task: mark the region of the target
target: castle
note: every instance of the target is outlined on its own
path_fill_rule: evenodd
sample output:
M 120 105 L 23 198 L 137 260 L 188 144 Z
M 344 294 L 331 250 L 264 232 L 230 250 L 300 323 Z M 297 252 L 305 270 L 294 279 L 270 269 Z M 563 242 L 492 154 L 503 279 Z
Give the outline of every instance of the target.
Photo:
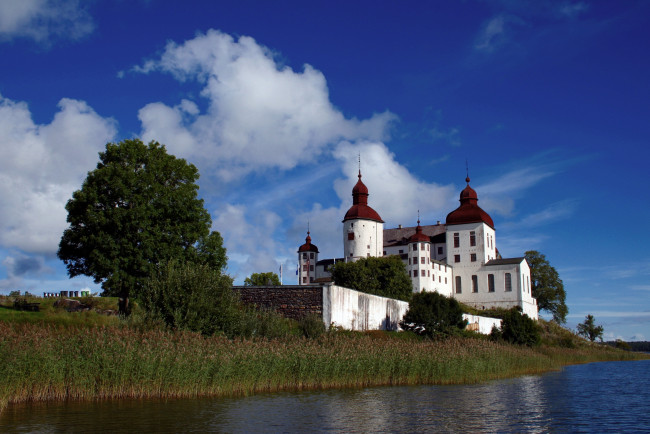
M 399 255 L 405 264 L 411 280 L 414 292 L 434 291 L 479 309 L 520 307 L 530 318 L 538 319 L 538 306 L 531 292 L 530 269 L 524 257 L 502 259 L 496 247 L 496 233 L 492 219 L 478 204 L 477 192 L 469 186 L 470 178 L 466 178 L 467 185 L 460 194 L 460 206 L 447 215 L 445 224 L 420 225 L 419 217 L 417 227 L 401 227 L 384 230 L 384 222 L 376 211 L 368 205 L 369 192 L 359 170 L 358 181 L 352 191 L 353 202 L 343 219 L 343 258 L 318 260 L 318 247 L 311 243 L 310 231 L 307 232 L 306 242 L 298 248 L 298 285 L 307 285 L 330 280 L 329 266 L 339 261 L 355 261 L 361 258 Z

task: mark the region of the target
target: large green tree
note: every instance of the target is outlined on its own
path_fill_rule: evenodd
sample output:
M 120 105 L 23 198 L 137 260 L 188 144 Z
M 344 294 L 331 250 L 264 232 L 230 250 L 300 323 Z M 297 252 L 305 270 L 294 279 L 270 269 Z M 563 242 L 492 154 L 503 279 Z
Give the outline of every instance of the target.
M 544 310 L 552 314 L 553 320 L 560 324 L 565 323 L 568 312 L 568 308 L 566 305 L 566 293 L 564 289 L 563 283 L 554 267 L 552 267 L 544 255 L 534 250 L 525 252 L 525 256 L 530 267 L 531 274 L 532 294 L 536 299 L 540 310 Z
M 602 341 L 602 337 L 604 330 L 602 325 L 595 326 L 595 319 L 593 315 L 590 314 L 585 317 L 585 321 L 582 323 L 577 325 L 577 330 L 579 335 L 583 336 L 593 342 L 598 338 Z
M 333 281 L 337 285 L 376 295 L 408 301 L 412 298 L 412 286 L 404 264 L 398 256 L 390 256 L 386 257 L 373 257 L 363 258 L 353 262 L 337 262 L 330 270 Z
M 206 265 L 220 272 L 226 267 L 226 252 L 219 232 L 210 232 L 211 219 L 198 196 L 197 181 L 199 174 L 195 166 L 168 153 L 163 145 L 153 141 L 147 145 L 137 139 L 107 144 L 105 151 L 100 153 L 97 167 L 88 174 L 80 190 L 74 192 L 67 205 L 69 227 L 64 231 L 57 255 L 66 264 L 69 276 L 88 275 L 103 286 L 103 295 L 120 296 L 120 310 L 124 315 L 129 313 L 128 298 L 139 293 L 145 280 L 152 276 L 157 266 L 173 259 Z
M 264 273 L 254 273 L 249 277 L 245 278 L 244 285 L 247 286 L 277 286 L 281 285 L 280 279 L 276 273 L 272 272 L 266 272 Z

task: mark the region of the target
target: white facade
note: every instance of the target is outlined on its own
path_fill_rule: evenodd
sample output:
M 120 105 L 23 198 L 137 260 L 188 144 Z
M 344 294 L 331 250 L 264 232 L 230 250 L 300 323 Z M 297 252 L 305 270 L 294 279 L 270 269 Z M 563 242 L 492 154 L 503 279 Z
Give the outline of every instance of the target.
M 343 234 L 344 256 L 348 261 L 350 260 L 354 261 L 360 258 L 371 257 L 378 257 L 383 256 L 383 239 L 384 223 L 373 220 L 357 218 L 343 221 Z
M 435 291 L 478 309 L 509 308 L 517 306 L 532 319 L 538 319 L 538 309 L 536 301 L 532 296 L 530 282 L 530 269 L 524 257 L 505 259 L 501 258 L 496 247 L 496 233 L 491 217 L 477 205 L 478 197 L 467 181 L 467 186 L 460 194 L 460 206 L 449 214 L 445 224 L 421 226 L 406 228 L 384 229 L 384 224 L 379 215 L 367 205 L 368 190 L 362 182 L 360 173 L 359 180 L 353 191 L 353 204 L 343 220 L 343 258 L 322 261 L 315 267 L 314 274 L 301 275 L 300 281 L 309 281 L 329 277 L 329 267 L 336 261 L 355 261 L 361 258 L 399 255 L 405 265 L 412 283 L 413 291 L 417 293 Z M 304 270 L 305 263 L 301 261 L 300 266 Z M 311 262 L 307 268 L 312 271 Z

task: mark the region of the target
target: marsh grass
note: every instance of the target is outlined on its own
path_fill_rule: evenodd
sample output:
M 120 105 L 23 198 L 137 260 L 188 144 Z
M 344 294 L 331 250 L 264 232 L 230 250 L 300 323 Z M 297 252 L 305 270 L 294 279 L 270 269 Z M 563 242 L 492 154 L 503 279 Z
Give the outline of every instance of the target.
M 280 339 L 228 339 L 222 336 L 207 337 L 187 331 L 172 331 L 157 327 L 134 327 L 124 323 L 73 327 L 55 323 L 9 322 L 0 320 L 0 409 L 10 403 L 51 400 L 83 400 L 119 398 L 223 396 L 245 395 L 263 391 L 293 390 L 387 385 L 472 383 L 557 369 L 566 364 L 595 361 L 632 359 L 641 356 L 598 345 L 572 349 L 543 346 L 533 349 L 492 342 L 485 339 L 458 337 L 435 341 L 404 333 L 367 333 L 329 332 L 316 339 L 306 339 L 293 336 Z

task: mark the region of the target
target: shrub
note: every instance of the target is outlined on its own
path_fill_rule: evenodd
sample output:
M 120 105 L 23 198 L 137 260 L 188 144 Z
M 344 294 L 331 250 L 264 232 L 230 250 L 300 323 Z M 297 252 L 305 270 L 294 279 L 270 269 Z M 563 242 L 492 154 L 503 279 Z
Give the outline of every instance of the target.
M 320 316 L 312 313 L 307 315 L 300 320 L 299 325 L 300 329 L 305 337 L 311 339 L 320 337 L 326 331 L 325 324 Z
M 374 257 L 362 258 L 354 262 L 337 262 L 331 269 L 332 278 L 336 285 L 345 287 L 371 294 L 407 301 L 412 298 L 412 285 L 405 266 L 399 256 L 388 256 L 386 257 Z
M 491 336 L 494 340 L 504 340 L 510 343 L 531 346 L 539 345 L 540 341 L 540 332 L 538 327 L 534 320 L 522 313 L 518 307 L 513 307 L 504 315 L 501 330 L 493 328 Z
M 159 319 L 172 328 L 192 330 L 207 336 L 221 331 L 230 337 L 240 334 L 242 310 L 237 294 L 232 291 L 232 279 L 207 265 L 191 263 L 182 263 L 172 260 L 158 268 L 157 273 L 145 282 L 140 299 L 143 308 L 150 319 Z
M 435 292 L 424 292 L 413 295 L 409 308 L 400 325 L 405 330 L 411 330 L 418 334 L 433 337 L 439 335 L 448 335 L 457 333 L 457 331 L 465 328 L 467 321 L 463 319 L 461 306 L 456 299 L 449 298 Z

